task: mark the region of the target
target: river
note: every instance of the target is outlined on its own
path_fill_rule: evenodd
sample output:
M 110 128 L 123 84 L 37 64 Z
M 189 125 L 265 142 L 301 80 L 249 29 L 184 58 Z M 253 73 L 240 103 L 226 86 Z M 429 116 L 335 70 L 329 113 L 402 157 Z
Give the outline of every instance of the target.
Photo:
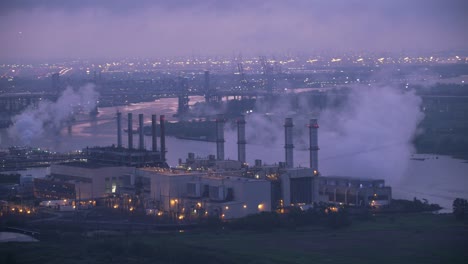
M 412 199 L 416 197 L 420 199 L 426 199 L 431 203 L 437 203 L 445 208 L 444 212 L 450 212 L 453 200 L 458 197 L 468 199 L 468 162 L 446 156 L 434 155 L 416 155 L 420 160 L 410 160 L 402 176 L 392 185 L 394 198 Z M 177 99 L 171 98 L 149 102 L 134 104 L 128 106 L 100 108 L 98 117 L 94 120 L 83 121 L 73 125 L 71 132 L 64 128 L 60 134 L 47 136 L 39 141 L 33 143 L 34 146 L 46 148 L 55 151 L 63 152 L 82 149 L 88 146 L 105 146 L 116 144 L 116 131 L 115 112 L 120 111 L 124 113 L 132 112 L 136 115 L 142 112 L 145 116 L 145 125 L 150 123 L 151 114 L 164 114 L 169 121 L 176 120 L 173 116 L 177 109 Z M 205 156 L 216 153 L 216 147 L 215 143 L 177 139 L 173 137 L 167 137 L 166 143 L 168 149 L 167 158 L 169 165 L 173 166 L 177 165 L 179 158 L 184 160 L 189 152 L 193 152 L 198 156 Z M 284 159 L 284 150 L 283 145 L 263 145 L 247 144 L 247 162 L 253 164 L 255 159 L 261 159 L 266 163 L 274 163 Z M 225 158 L 230 159 L 237 159 L 236 131 L 226 129 Z M 324 160 L 319 162 L 322 175 L 341 175 L 348 176 L 347 171 L 333 165 L 337 160 Z M 296 166 L 308 166 L 308 151 L 304 148 L 295 148 L 294 155 Z M 25 175 L 29 174 L 35 177 L 42 177 L 49 172 L 48 168 L 36 168 L 20 172 Z M 7 132 L 4 128 L 0 133 L 0 147 L 4 148 L 10 146 L 12 141 L 9 137 Z M 190 97 L 190 104 L 203 100 L 203 97 Z M 152 139 L 145 135 L 145 145 L 150 148 Z M 124 120 L 123 125 L 125 127 L 127 116 L 123 115 Z M 134 118 L 134 127 L 136 127 L 138 118 Z M 123 133 L 123 142 L 126 142 L 126 133 Z

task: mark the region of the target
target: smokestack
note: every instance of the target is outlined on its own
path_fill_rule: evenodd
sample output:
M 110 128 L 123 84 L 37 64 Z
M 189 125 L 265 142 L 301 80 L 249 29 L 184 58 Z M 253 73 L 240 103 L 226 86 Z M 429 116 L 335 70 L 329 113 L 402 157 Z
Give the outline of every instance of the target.
M 166 161 L 166 153 L 165 136 L 165 115 L 160 115 L 160 130 L 161 128 L 160 135 L 160 139 L 161 157 L 162 161 Z
M 224 160 L 224 141 L 225 143 L 224 136 L 224 123 L 225 123 L 223 115 L 219 114 L 216 119 L 216 138 L 217 156 L 217 160 Z
M 132 113 L 128 113 L 128 149 L 133 149 L 133 128 L 132 124 L 133 122 L 132 117 Z
M 210 73 L 209 71 L 205 71 L 204 74 L 204 86 L 205 100 L 206 102 L 210 101 Z
M 318 130 L 319 126 L 317 122 L 317 119 L 310 119 L 309 129 L 310 143 L 309 152 L 310 150 L 310 168 L 314 170 L 314 175 L 318 175 L 318 149 L 319 151 L 318 142 Z
M 122 114 L 121 112 L 117 112 L 117 147 L 120 148 L 122 147 L 122 132 L 121 134 L 122 129 L 121 124 Z
M 246 148 L 245 129 L 245 120 L 244 116 L 242 116 L 238 119 L 237 123 L 238 137 L 237 145 L 238 143 L 238 161 L 245 163 L 246 161 Z
M 153 114 L 152 117 L 152 151 L 156 152 L 157 150 L 157 136 L 156 132 L 157 124 L 157 118 L 155 114 Z
M 143 114 L 139 114 L 139 148 L 140 150 L 144 150 L 145 149 L 144 142 L 144 118 Z
M 293 140 L 293 130 L 292 132 L 293 126 L 293 122 L 292 118 L 286 118 L 284 128 L 285 126 L 285 158 L 286 166 L 287 168 L 291 168 L 294 166 L 293 161 L 293 147 L 294 149 Z
M 205 91 L 209 91 L 210 87 L 210 73 L 209 71 L 205 71 L 204 74 L 204 87 Z

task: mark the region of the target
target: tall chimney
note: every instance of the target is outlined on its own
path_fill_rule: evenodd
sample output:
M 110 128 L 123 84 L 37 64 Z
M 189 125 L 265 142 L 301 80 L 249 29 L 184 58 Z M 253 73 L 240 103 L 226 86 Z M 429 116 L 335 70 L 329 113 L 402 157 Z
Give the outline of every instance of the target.
M 152 117 L 152 151 L 155 152 L 157 151 L 157 136 L 156 132 L 157 126 L 157 118 L 155 114 L 153 114 Z
M 120 148 L 122 147 L 122 129 L 121 124 L 122 118 L 122 114 L 121 112 L 117 112 L 117 147 Z
M 220 114 L 218 114 L 216 120 L 216 140 L 217 156 L 217 160 L 224 160 L 224 141 L 225 143 L 224 136 L 224 125 L 225 121 L 224 120 L 224 116 Z
M 309 129 L 310 143 L 309 152 L 310 150 L 310 168 L 312 168 L 314 172 L 314 175 L 318 175 L 318 149 L 319 151 L 318 143 L 318 130 L 319 126 L 317 122 L 317 119 L 310 119 Z
M 204 74 L 204 85 L 205 101 L 207 101 L 207 103 L 210 99 L 210 73 L 209 71 L 205 71 Z
M 210 72 L 208 71 L 204 71 L 204 89 L 206 92 L 209 91 L 210 87 Z
M 292 132 L 293 126 L 293 122 L 292 118 L 287 118 L 286 117 L 284 126 L 285 128 L 285 158 L 286 166 L 287 168 L 291 168 L 294 166 L 293 161 L 293 147 L 294 149 L 293 140 L 293 130 Z
M 242 116 L 237 120 L 238 140 L 237 142 L 238 146 L 238 161 L 245 163 L 246 161 L 246 148 L 245 129 L 245 120 L 244 116 Z
M 162 161 L 166 162 L 166 152 L 165 135 L 165 115 L 160 115 L 160 139 L 161 157 Z
M 144 142 L 144 118 L 143 114 L 139 114 L 139 148 L 140 150 L 144 150 L 145 149 Z
M 128 149 L 133 149 L 133 128 L 132 124 L 133 122 L 132 117 L 132 113 L 128 113 Z

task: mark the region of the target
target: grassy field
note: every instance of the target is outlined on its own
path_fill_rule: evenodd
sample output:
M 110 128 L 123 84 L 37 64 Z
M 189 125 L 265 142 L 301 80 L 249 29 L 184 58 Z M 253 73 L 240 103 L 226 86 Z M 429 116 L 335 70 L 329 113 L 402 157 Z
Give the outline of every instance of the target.
M 456 221 L 452 215 L 409 214 L 396 216 L 378 216 L 366 221 L 354 221 L 350 227 L 334 230 L 320 226 L 309 226 L 293 229 L 282 229 L 264 233 L 248 231 L 231 231 L 224 229 L 213 231 L 199 231 L 164 233 L 119 234 L 112 236 L 88 237 L 74 233 L 63 233 L 56 239 L 34 243 L 12 243 L 0 244 L 0 263 L 180 263 L 375 263 L 465 263 L 468 258 L 468 224 Z

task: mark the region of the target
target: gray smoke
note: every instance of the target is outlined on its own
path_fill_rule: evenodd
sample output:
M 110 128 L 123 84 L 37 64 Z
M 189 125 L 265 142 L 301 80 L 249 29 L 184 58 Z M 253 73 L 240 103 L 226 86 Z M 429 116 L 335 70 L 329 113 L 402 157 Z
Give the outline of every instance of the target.
M 248 152 L 254 150 L 253 154 L 259 155 L 258 157 L 248 156 L 250 163 L 256 158 L 262 159 L 266 162 L 272 163 L 284 160 L 284 132 L 283 123 L 285 117 L 293 117 L 295 126 L 295 164 L 302 166 L 308 166 L 308 131 L 307 124 L 310 118 L 318 118 L 320 126 L 319 135 L 319 164 L 322 175 L 334 175 L 373 178 L 382 178 L 391 183 L 397 182 L 404 174 L 411 155 L 415 151 L 411 141 L 417 133 L 417 127 L 423 116 L 420 107 L 422 100 L 412 91 L 406 91 L 393 87 L 382 85 L 352 87 L 344 103 L 340 107 L 330 108 L 320 112 L 305 96 L 295 100 L 283 99 L 276 103 L 272 109 L 259 102 L 254 113 L 247 116 L 247 130 Z M 256 144 L 268 147 L 271 151 L 259 153 L 255 152 Z
M 66 125 L 74 113 L 85 112 L 89 112 L 95 108 L 98 98 L 98 94 L 94 89 L 94 84 L 88 84 L 76 90 L 71 87 L 67 87 L 63 92 L 56 102 L 46 101 L 42 101 L 36 106 L 31 106 L 21 113 L 13 118 L 13 126 L 9 128 L 9 134 L 12 139 L 19 140 L 21 144 L 29 144 L 36 139 L 42 138 L 46 132 L 59 133 L 62 128 Z
M 420 107 L 422 100 L 413 91 L 405 92 L 389 86 L 357 87 L 352 90 L 345 107 L 337 111 L 330 110 L 322 113 L 319 118 L 322 125 L 320 144 L 322 148 L 321 155 L 326 174 L 336 174 L 372 178 L 382 178 L 391 183 L 399 181 L 403 176 L 408 164 L 411 154 L 415 152 L 412 141 L 417 132 L 417 127 L 423 116 Z

